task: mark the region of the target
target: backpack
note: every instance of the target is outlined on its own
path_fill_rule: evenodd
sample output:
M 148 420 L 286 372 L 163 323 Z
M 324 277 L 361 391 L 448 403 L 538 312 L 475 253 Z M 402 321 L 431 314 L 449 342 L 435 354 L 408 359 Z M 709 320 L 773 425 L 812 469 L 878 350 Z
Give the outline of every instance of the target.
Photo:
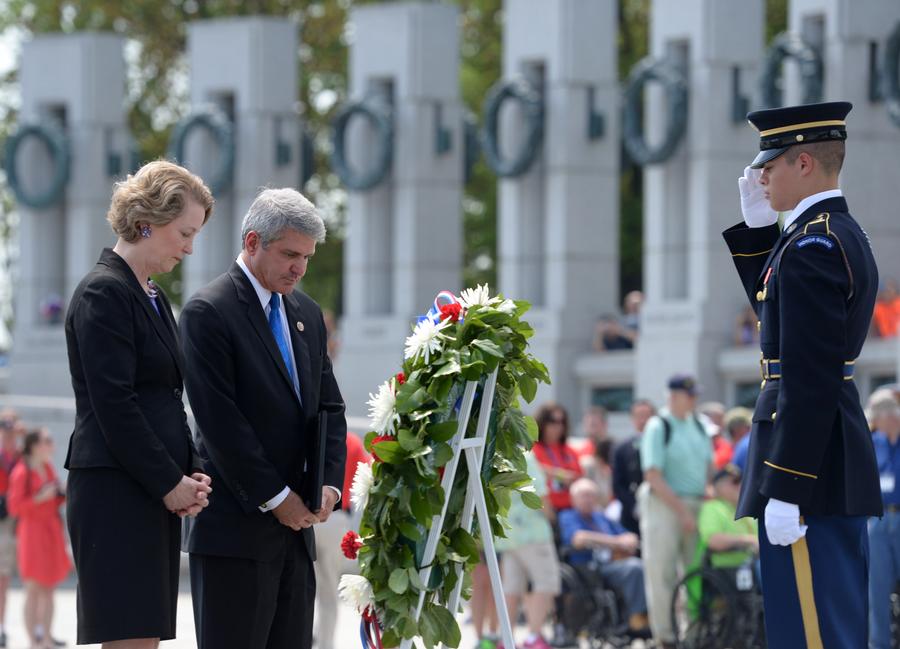
M 672 430 L 672 426 L 667 416 L 660 415 L 660 419 L 662 420 L 664 428 L 664 447 L 668 447 L 671 438 Z M 693 414 L 692 417 L 698 429 L 705 438 L 707 436 L 706 429 L 696 414 Z

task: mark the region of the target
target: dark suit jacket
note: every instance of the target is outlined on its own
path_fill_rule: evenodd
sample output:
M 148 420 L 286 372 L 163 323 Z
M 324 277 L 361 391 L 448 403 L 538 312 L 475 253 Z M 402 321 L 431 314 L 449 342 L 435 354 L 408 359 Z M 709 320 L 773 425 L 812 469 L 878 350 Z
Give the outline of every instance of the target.
M 760 339 L 763 358 L 780 360 L 780 375 L 765 383 L 755 407 L 748 455 L 737 516 L 761 516 L 770 497 L 797 504 L 803 514 L 859 516 L 881 514 L 882 504 L 873 445 L 855 382 L 850 377 L 851 362 L 859 355 L 869 329 L 879 278 L 868 236 L 850 215 L 846 201 L 839 196 L 815 203 L 782 233 L 777 226 L 750 229 L 740 223 L 724 233 L 741 280 L 760 321 Z
M 280 492 L 286 485 L 296 492 L 301 493 L 306 459 L 313 462 L 319 410 L 329 412 L 324 484 L 342 486 L 346 453 L 344 405 L 326 350 L 327 334 L 319 306 L 299 290 L 283 298 L 301 390 L 302 404 L 298 398 L 253 286 L 237 263 L 194 295 L 181 312 L 180 325 L 186 360 L 188 396 L 196 419 L 198 449 L 214 485 L 209 506 L 185 527 L 185 550 L 196 553 L 263 560 L 272 559 L 295 532 L 280 524 L 272 513 L 263 513 L 257 508 Z M 312 529 L 301 531 L 311 557 L 315 555 Z
M 77 286 L 67 312 L 65 328 L 69 363 L 76 402 L 76 422 L 70 441 L 65 465 L 67 469 L 110 467 L 123 469 L 142 485 L 152 496 L 161 498 L 177 485 L 182 476 L 200 463 L 193 446 L 182 400 L 182 359 L 170 305 L 164 293 L 159 291 L 157 312 L 126 262 L 110 249 L 105 249 L 96 265 Z

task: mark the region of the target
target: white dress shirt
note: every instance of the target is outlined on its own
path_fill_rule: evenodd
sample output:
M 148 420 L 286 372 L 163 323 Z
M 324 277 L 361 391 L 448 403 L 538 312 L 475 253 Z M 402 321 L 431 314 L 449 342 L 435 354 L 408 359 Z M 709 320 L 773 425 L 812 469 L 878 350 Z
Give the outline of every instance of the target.
M 800 201 L 797 205 L 785 219 L 783 225 L 783 229 L 787 229 L 802 213 L 815 204 L 824 200 L 843 196 L 841 189 L 833 189 L 817 193 L 809 196 Z
M 253 287 L 259 299 L 267 320 L 270 312 L 270 303 L 272 292 L 264 287 L 246 265 L 241 254 L 235 260 L 245 274 Z M 286 499 L 290 492 L 290 488 L 286 485 L 278 494 L 258 507 L 263 512 L 270 511 L 278 506 Z M 293 350 L 288 338 L 288 345 L 293 372 L 295 390 L 299 395 L 299 374 Z M 283 299 L 280 314 L 283 330 L 289 336 L 289 327 Z M 337 495 L 338 503 L 341 497 L 340 489 L 326 484 L 325 487 L 333 490 Z

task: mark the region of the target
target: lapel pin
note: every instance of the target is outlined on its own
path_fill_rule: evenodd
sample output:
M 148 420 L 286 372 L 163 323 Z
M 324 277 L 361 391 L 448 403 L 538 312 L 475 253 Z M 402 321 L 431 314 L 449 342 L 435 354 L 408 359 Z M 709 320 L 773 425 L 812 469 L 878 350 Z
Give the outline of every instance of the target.
M 296 323 L 296 327 L 299 332 L 303 332 L 305 330 L 305 326 L 304 325 L 301 321 L 297 321 Z

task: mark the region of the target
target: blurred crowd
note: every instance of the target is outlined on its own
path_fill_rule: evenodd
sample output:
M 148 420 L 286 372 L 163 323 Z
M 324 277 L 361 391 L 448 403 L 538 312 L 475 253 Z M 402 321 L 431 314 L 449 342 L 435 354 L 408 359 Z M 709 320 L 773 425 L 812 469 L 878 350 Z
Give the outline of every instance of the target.
M 0 647 L 6 647 L 9 641 L 6 631 L 7 596 L 13 574 L 17 573 L 25 589 L 24 620 L 31 649 L 47 649 L 66 645 L 64 641 L 54 638 L 51 633 L 54 611 L 54 590 L 70 573 L 71 565 L 60 511 L 65 499 L 64 487 L 58 478 L 52 464 L 53 438 L 46 428 L 29 428 L 12 409 L 0 412 Z

